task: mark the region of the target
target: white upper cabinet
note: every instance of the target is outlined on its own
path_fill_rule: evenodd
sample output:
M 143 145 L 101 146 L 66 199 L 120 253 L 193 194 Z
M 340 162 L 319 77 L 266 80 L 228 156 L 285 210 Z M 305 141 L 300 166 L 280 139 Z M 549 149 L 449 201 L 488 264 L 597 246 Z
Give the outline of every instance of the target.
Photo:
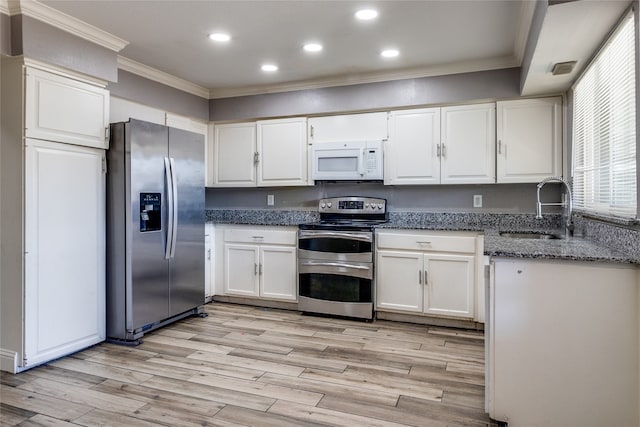
M 438 184 L 440 180 L 440 161 L 439 152 L 440 130 L 440 108 L 435 108 L 392 111 L 389 116 L 390 135 L 385 147 L 384 184 L 392 185 L 423 184 Z
M 267 120 L 255 122 L 215 125 L 213 129 L 214 139 L 211 162 L 212 166 L 210 185 L 220 187 L 290 186 L 308 185 L 309 181 L 306 129 L 306 118 L 283 119 Z
M 495 183 L 495 113 L 496 109 L 494 103 L 446 107 L 442 108 L 441 114 L 441 184 Z
M 491 103 L 440 108 L 430 108 L 395 111 L 390 113 L 390 137 L 386 144 L 385 159 L 385 184 L 394 185 L 460 184 L 467 183 L 495 183 L 495 105 Z
M 109 102 L 109 92 L 103 88 L 37 69 L 27 68 L 26 73 L 26 90 L 25 133 L 26 137 L 105 149 L 108 148 Z
M 306 130 L 307 118 L 292 118 L 288 119 L 265 120 L 257 122 L 257 141 L 258 163 L 257 186 L 290 186 L 305 185 L 309 184 L 308 173 L 308 164 Z
M 215 125 L 214 130 L 213 167 L 213 186 L 226 187 L 252 187 L 256 185 L 256 169 L 255 165 L 256 155 L 256 124 L 253 122 L 245 123 Z
M 562 97 L 528 99 L 497 102 L 497 183 L 513 183 L 538 182 L 545 177 L 562 175 Z
M 389 136 L 388 129 L 388 112 L 377 112 L 371 113 L 353 114 L 308 118 L 309 138 L 310 142 L 362 141 L 386 140 Z

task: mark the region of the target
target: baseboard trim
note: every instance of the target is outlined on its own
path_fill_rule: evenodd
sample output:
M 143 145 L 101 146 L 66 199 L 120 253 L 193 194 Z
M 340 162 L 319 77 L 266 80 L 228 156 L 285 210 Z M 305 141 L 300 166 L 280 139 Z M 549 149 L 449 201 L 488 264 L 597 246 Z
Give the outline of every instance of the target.
M 9 372 L 14 374 L 19 372 L 18 369 L 18 353 L 13 351 L 4 349 L 0 349 L 0 370 L 3 371 Z
M 277 301 L 262 299 L 257 299 L 251 298 L 230 296 L 224 295 L 216 295 L 212 297 L 213 302 L 219 302 L 230 303 L 254 306 L 288 310 L 298 311 L 298 306 L 297 302 L 291 302 Z
M 484 331 L 484 324 L 471 320 L 456 319 L 417 315 L 380 311 L 376 311 L 376 319 L 402 322 L 409 323 L 414 323 L 432 326 L 448 327 Z

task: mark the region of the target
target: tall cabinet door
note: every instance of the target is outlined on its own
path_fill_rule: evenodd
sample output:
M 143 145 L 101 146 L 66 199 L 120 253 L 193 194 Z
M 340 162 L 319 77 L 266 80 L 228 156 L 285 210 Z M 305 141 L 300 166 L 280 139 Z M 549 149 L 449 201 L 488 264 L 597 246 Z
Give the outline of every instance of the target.
M 441 113 L 441 184 L 491 183 L 495 183 L 495 103 L 487 103 L 485 104 L 469 105 L 449 107 L 443 107 Z
M 202 255 L 204 251 L 205 194 L 204 185 L 204 137 L 196 133 L 179 129 L 169 128 L 169 148 L 168 155 L 172 162 L 177 209 L 174 213 L 177 227 L 175 232 L 174 251 L 173 255 L 169 262 L 170 266 L 169 287 L 169 315 L 173 316 L 184 312 L 204 303 L 204 259 Z
M 25 206 L 25 295 L 24 366 L 29 366 L 61 356 L 105 340 L 105 197 L 104 150 L 26 139 Z
M 389 139 L 385 146 L 384 183 L 388 185 L 405 185 L 410 184 L 419 185 L 440 183 L 440 108 L 435 108 L 394 111 L 390 113 L 390 122 Z
M 474 272 L 474 256 L 468 255 L 427 254 L 425 258 L 424 271 L 424 313 L 470 318 L 474 317 Z

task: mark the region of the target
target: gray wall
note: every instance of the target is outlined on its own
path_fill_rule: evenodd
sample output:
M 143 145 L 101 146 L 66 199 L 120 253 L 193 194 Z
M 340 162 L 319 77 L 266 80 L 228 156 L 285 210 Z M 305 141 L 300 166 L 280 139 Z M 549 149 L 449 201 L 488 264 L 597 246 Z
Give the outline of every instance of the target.
M 111 93 L 111 95 L 157 108 L 174 113 L 208 121 L 209 117 L 209 105 L 207 99 L 170 87 L 123 70 L 118 70 L 117 82 L 108 84 L 107 88 Z
M 7 15 L 0 13 L 0 55 L 11 55 L 11 18 Z
M 209 101 L 211 121 L 243 120 L 270 117 L 335 113 L 347 111 L 366 111 L 422 105 L 452 103 L 457 103 L 472 100 L 513 98 L 520 96 L 520 68 L 505 69 L 410 79 L 286 92 L 228 98 L 213 99 Z
M 117 79 L 117 54 L 113 51 L 29 17 L 22 15 L 16 15 L 12 17 L 13 47 L 13 55 L 23 54 L 27 57 L 70 69 L 108 81 L 113 81 Z M 17 53 L 16 39 L 21 34 L 22 40 L 22 51 Z M 21 31 L 17 28 L 21 25 Z
M 535 213 L 536 191 L 536 184 L 457 185 L 407 186 L 386 186 L 380 183 L 362 183 L 358 184 L 340 183 L 321 183 L 312 187 L 237 188 L 207 188 L 206 193 L 206 208 L 214 209 L 317 209 L 317 200 L 321 198 L 352 195 L 380 197 L 388 200 L 389 211 L 399 211 L 417 209 L 436 212 L 490 212 Z M 560 185 L 548 184 L 542 191 L 543 200 L 551 202 L 560 201 Z M 477 194 L 483 195 L 483 208 L 473 208 L 473 197 Z M 275 207 L 268 207 L 266 203 L 268 193 L 275 195 Z M 558 211 L 551 209 L 545 208 L 545 212 Z

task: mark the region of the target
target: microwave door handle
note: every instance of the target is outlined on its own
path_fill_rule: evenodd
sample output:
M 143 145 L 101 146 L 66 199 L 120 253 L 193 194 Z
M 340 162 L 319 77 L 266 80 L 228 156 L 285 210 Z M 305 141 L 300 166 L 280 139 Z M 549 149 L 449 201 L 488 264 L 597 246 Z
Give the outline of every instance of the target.
M 360 154 L 358 158 L 358 173 L 361 177 L 364 176 L 364 163 L 365 149 L 364 147 L 360 149 Z

